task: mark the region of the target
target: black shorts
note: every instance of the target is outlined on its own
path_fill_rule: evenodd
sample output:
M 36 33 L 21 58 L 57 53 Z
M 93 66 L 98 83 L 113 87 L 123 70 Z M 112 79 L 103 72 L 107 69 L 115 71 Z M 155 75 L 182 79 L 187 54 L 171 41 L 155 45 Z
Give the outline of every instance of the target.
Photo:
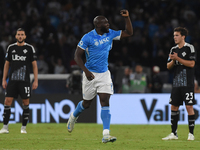
M 7 86 L 6 91 L 5 97 L 11 97 L 18 98 L 18 96 L 19 94 L 22 99 L 27 99 L 31 97 L 31 91 L 30 82 L 18 81 L 9 81 Z
M 175 106 L 178 106 L 183 105 L 183 100 L 185 103 L 185 105 L 193 105 L 195 104 L 194 91 L 194 87 L 173 87 L 172 90 L 170 99 L 169 103 Z

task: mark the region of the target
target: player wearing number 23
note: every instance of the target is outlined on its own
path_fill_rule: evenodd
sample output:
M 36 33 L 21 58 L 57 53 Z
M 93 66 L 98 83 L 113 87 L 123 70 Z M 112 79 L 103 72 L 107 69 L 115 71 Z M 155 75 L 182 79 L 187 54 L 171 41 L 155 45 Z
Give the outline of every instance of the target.
M 185 39 L 188 33 L 187 29 L 182 27 L 178 27 L 174 29 L 174 39 L 176 46 L 172 47 L 170 52 L 168 61 L 167 66 L 168 69 L 174 69 L 173 86 L 171 93 L 170 101 L 171 107 L 171 125 L 172 133 L 167 136 L 167 137 L 161 139 L 166 140 L 178 139 L 177 131 L 177 127 L 179 118 L 179 113 L 178 109 L 181 104 L 182 106 L 184 101 L 188 114 L 188 121 L 189 129 L 188 140 L 194 140 L 194 132 L 193 132 L 195 124 L 195 115 L 193 107 L 194 103 L 195 105 L 194 96 L 194 73 L 195 59 L 196 59 L 195 55 L 195 51 L 194 46 L 190 44 L 185 42 Z
M 29 117 L 29 99 L 31 95 L 30 78 L 30 69 L 31 65 L 32 65 L 34 76 L 34 81 L 32 85 L 32 89 L 36 89 L 38 85 L 38 72 L 36 60 L 36 53 L 32 45 L 25 43 L 26 35 L 25 36 L 25 31 L 21 28 L 19 28 L 16 33 L 15 37 L 17 41 L 17 42 L 8 46 L 6 54 L 5 61 L 3 76 L 2 85 L 4 89 L 6 89 L 4 106 L 3 123 L 4 123 L 3 127 L 0 131 L 0 133 L 9 133 L 8 127 L 8 123 L 10 118 L 11 110 L 11 106 L 13 99 L 18 97 L 19 94 L 22 99 L 22 108 L 23 106 L 22 122 L 21 133 L 27 133 L 26 131 L 26 127 Z M 7 83 L 7 75 L 9 80 Z

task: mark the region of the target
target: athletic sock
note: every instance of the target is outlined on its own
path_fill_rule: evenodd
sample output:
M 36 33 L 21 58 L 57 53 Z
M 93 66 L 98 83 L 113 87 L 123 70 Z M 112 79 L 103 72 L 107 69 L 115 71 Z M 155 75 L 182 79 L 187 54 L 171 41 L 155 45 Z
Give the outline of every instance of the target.
M 73 114 L 75 116 L 73 117 L 78 117 L 81 113 L 81 112 L 85 110 L 85 109 L 82 104 L 83 102 L 84 101 L 80 101 L 77 106 Z
M 23 105 L 23 109 L 22 122 L 22 126 L 26 126 L 29 119 L 29 105 Z
M 3 121 L 4 125 L 8 125 L 9 120 L 11 112 L 11 106 L 6 106 L 5 104 L 4 108 Z
M 8 130 L 8 123 L 7 125 L 3 125 L 3 128 Z
M 172 134 L 173 132 L 176 136 L 177 134 L 177 127 L 179 116 L 179 111 L 171 111 L 171 124 Z
M 111 116 L 109 108 L 109 106 L 104 106 L 106 107 L 102 107 L 101 110 L 101 117 L 103 124 L 103 130 L 107 129 L 110 130 L 110 124 Z
M 188 119 L 189 131 L 192 135 L 194 130 L 195 124 L 195 115 L 188 115 Z

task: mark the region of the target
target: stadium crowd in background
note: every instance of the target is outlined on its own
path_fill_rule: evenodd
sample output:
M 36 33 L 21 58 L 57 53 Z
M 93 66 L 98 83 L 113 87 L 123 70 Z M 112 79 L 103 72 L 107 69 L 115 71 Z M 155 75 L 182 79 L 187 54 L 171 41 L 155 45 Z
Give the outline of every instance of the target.
M 6 1 L 1 1 L 0 10 L 1 17 L 0 24 L 0 53 L 6 53 L 7 46 L 15 41 L 14 37 L 16 29 L 20 27 L 25 29 L 27 36 L 27 42 L 34 46 L 37 52 L 37 56 L 43 55 L 44 59 L 48 66 L 46 73 L 54 73 L 54 68 L 58 59 L 61 59 L 63 65 L 64 65 L 66 73 L 71 73 L 75 64 L 74 59 L 74 54 L 78 41 L 85 33 L 90 31 L 93 27 L 92 21 L 95 16 L 100 14 L 108 18 L 111 28 L 118 30 L 124 28 L 124 20 L 120 17 L 119 13 L 121 9 L 125 9 L 129 10 L 134 32 L 131 38 L 123 40 L 120 42 L 115 42 L 109 56 L 109 65 L 113 80 L 115 85 L 117 69 L 121 67 L 128 66 L 133 69 L 138 63 L 152 71 L 152 66 L 158 66 L 160 69 L 160 73 L 167 72 L 166 63 L 171 46 L 175 44 L 173 40 L 173 28 L 179 26 L 186 27 L 189 31 L 189 35 L 186 39 L 186 42 L 193 44 L 197 53 L 197 58 L 200 58 L 199 53 L 200 46 L 198 41 L 200 41 L 200 20 L 198 20 L 200 13 L 200 1 L 196 0 L 191 1 L 185 0 L 161 0 L 163 1 L 145 0 L 136 1 L 130 0 L 111 0 L 107 1 L 101 0 L 78 0 L 74 1 L 70 0 L 13 0 L 8 0 Z M 200 84 L 200 61 L 197 59 L 195 67 L 195 75 L 196 79 Z M 2 79 L 3 61 L 0 61 L 0 79 Z M 169 72 L 169 82 L 173 82 L 170 79 L 171 72 Z

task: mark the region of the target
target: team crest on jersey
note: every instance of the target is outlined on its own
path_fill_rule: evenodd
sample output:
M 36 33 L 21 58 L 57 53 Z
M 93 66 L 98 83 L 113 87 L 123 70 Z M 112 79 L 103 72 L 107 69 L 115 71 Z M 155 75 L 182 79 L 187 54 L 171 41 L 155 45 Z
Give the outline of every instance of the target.
M 82 46 L 83 45 L 83 41 L 80 41 L 80 45 Z
M 182 56 L 185 57 L 186 53 L 184 52 L 183 51 Z
M 26 55 L 27 51 L 25 48 L 23 51 Z

